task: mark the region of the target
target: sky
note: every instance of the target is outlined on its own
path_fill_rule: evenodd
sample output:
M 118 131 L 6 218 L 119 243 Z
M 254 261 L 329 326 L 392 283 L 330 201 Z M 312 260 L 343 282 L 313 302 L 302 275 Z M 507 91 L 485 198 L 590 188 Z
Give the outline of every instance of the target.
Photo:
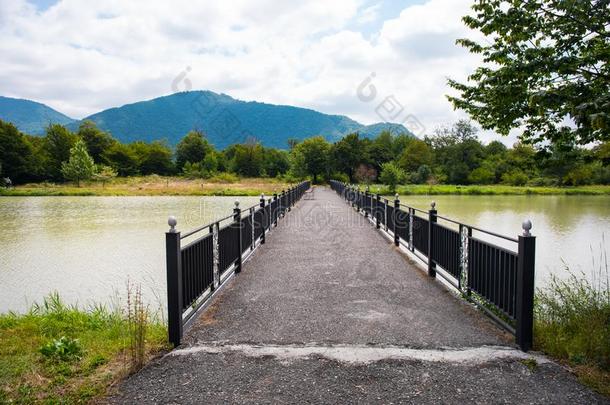
M 480 34 L 467 30 L 460 18 L 469 13 L 472 0 L 342 0 L 278 1 L 265 0 L 197 1 L 150 1 L 98 0 L 91 2 L 72 0 L 0 0 L 0 95 L 34 100 L 44 103 L 73 118 L 81 118 L 101 110 L 185 90 L 203 89 L 227 94 L 237 99 L 311 108 L 325 113 L 346 115 L 365 124 L 383 121 L 402 123 L 418 135 L 429 134 L 436 128 L 466 117 L 464 112 L 454 110 L 445 97 L 451 92 L 446 83 L 448 77 L 463 81 L 480 63 L 479 57 L 454 44 L 457 38 L 481 39 Z M 486 141 L 500 138 L 487 130 L 480 135 Z M 503 138 L 510 145 L 515 139 Z

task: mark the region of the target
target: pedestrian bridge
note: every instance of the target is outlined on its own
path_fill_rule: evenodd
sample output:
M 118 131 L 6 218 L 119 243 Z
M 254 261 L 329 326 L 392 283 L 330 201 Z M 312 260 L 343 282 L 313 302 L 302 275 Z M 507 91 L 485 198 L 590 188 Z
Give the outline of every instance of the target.
M 414 224 L 413 215 L 404 223 L 410 234 L 401 244 L 399 227 L 387 220 L 387 207 L 378 210 L 383 199 L 333 184 L 333 188 L 319 187 L 302 199 L 310 184 L 304 183 L 270 200 L 263 197 L 259 206 L 243 210 L 237 207 L 226 226 L 218 222 L 180 236 L 175 220 L 168 235 L 168 293 L 178 297 L 168 297 L 170 337 L 178 347 L 124 382 L 111 402 L 176 403 L 403 403 L 524 402 L 577 403 L 600 402 L 600 397 L 578 384 L 571 374 L 539 354 L 525 352 L 515 342 L 515 334 L 502 323 L 515 325 L 514 320 L 483 295 L 477 306 L 466 294 L 468 286 L 476 296 L 481 289 L 463 277 L 453 284 L 450 269 L 443 270 L 439 259 L 432 275 L 421 251 L 413 248 Z M 236 247 L 222 246 L 236 240 Z M 487 311 L 479 309 L 486 302 Z

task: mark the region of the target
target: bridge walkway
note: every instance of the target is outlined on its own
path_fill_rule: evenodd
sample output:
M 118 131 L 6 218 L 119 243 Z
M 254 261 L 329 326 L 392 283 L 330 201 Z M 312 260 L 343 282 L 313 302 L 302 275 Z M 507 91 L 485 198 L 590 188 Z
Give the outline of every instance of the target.
M 521 353 L 512 343 L 513 339 L 484 315 L 426 274 L 365 218 L 353 210 L 330 189 L 317 187 L 312 200 L 301 200 L 245 264 L 241 273 L 235 276 L 185 335 L 181 346 L 125 381 L 111 401 L 147 403 L 346 403 L 458 403 L 469 402 L 588 403 L 603 402 L 602 398 L 581 385 L 563 368 L 539 355 Z

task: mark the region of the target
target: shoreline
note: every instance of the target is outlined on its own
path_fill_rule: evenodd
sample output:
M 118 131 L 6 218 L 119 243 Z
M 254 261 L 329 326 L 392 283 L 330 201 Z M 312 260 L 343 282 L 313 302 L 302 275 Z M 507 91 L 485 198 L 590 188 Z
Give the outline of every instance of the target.
M 145 178 L 130 178 L 104 186 L 95 183 L 77 187 L 72 185 L 58 184 L 30 184 L 17 186 L 9 189 L 0 189 L 0 197 L 8 196 L 27 197 L 68 196 L 114 196 L 118 197 L 133 196 L 259 196 L 262 192 L 267 196 L 272 196 L 274 192 L 278 193 L 289 186 L 289 182 L 283 182 L 273 179 L 243 179 L 237 182 L 231 183 L 210 182 L 171 178 L 164 180 L 149 181 Z M 488 196 L 495 195 L 501 196 L 514 195 L 573 195 L 606 196 L 610 195 L 610 185 L 598 185 L 570 187 L 483 185 L 404 185 L 396 187 L 396 193 L 403 195 L 476 195 Z M 378 193 L 382 195 L 392 195 L 388 187 L 381 185 L 370 185 L 371 193 Z M 360 185 L 361 190 L 365 189 L 366 185 Z

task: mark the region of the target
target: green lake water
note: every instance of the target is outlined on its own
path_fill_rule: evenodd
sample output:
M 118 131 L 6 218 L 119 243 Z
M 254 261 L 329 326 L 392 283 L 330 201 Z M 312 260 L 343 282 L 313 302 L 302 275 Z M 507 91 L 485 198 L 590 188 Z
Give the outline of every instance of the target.
M 142 284 L 144 296 L 153 308 L 165 304 L 165 264 L 164 233 L 168 229 L 167 217 L 174 214 L 178 219 L 178 228 L 184 231 L 231 214 L 235 197 L 2 197 L 0 201 L 0 219 L 3 231 L 0 235 L 0 312 L 26 310 L 33 301 L 39 301 L 51 291 L 58 291 L 67 302 L 85 304 L 97 302 L 112 303 L 125 294 L 127 280 Z M 403 196 L 402 202 L 426 210 L 431 200 L 436 200 L 439 214 L 500 233 L 515 236 L 520 232 L 522 219 L 529 218 L 533 223 L 532 233 L 537 236 L 537 286 L 545 285 L 551 273 L 563 275 L 563 261 L 576 270 L 590 271 L 593 257 L 599 267 L 599 254 L 610 249 L 610 196 Z M 243 208 L 251 206 L 259 200 L 255 197 L 239 197 Z

